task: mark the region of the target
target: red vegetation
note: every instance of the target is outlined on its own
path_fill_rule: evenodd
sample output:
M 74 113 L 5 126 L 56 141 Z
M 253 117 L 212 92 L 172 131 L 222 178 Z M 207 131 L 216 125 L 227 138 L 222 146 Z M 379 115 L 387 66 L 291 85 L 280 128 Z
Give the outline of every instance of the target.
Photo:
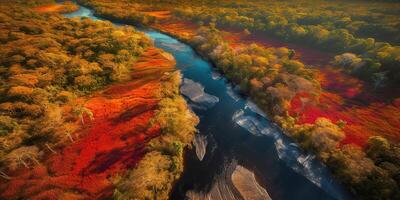
M 154 48 L 148 48 L 139 60 L 133 67 L 132 81 L 116 84 L 94 94 L 90 97 L 77 100 L 85 103 L 85 107 L 89 108 L 94 113 L 94 120 L 85 119 L 86 123 L 80 130 L 74 134 L 75 141 L 47 157 L 42 165 L 38 165 L 32 169 L 22 169 L 8 173 L 14 178 L 9 181 L 1 181 L 0 198 L 9 199 L 20 197 L 27 199 L 109 199 L 113 191 L 113 186 L 110 178 L 125 171 L 130 168 L 134 167 L 143 155 L 145 145 L 150 139 L 159 135 L 160 131 L 157 125 L 150 127 L 149 122 L 153 116 L 159 100 L 156 93 L 160 86 L 160 78 L 166 72 L 174 69 L 175 62 L 159 50 Z
M 231 47 L 237 48 L 254 43 L 266 47 L 285 47 L 296 50 L 296 58 L 316 69 L 317 77 L 321 85 L 322 92 L 317 100 L 312 97 L 308 94 L 298 94 L 291 102 L 290 114 L 299 118 L 298 123 L 313 123 L 319 117 L 324 117 L 330 119 L 334 122 L 341 120 L 346 122 L 344 129 L 346 137 L 341 144 L 347 144 L 352 143 L 360 146 L 364 146 L 369 136 L 376 135 L 382 135 L 396 141 L 400 141 L 400 99 L 395 96 L 396 92 L 390 93 L 390 91 L 379 91 L 379 94 L 367 83 L 351 76 L 342 71 L 330 66 L 330 62 L 334 55 L 301 45 L 291 44 L 267 35 L 266 33 L 258 32 L 247 34 L 242 30 L 225 27 L 218 27 L 223 30 L 225 40 L 228 41 Z M 186 22 L 175 23 L 171 20 L 156 27 L 172 34 L 177 34 L 182 35 L 181 31 L 185 33 L 194 33 L 198 27 L 192 24 L 188 27 Z M 393 99 L 392 103 L 389 99 Z
M 40 12 L 58 12 L 62 10 L 64 6 L 60 4 L 51 4 L 53 5 L 48 5 L 40 6 L 33 8 L 35 11 Z
M 194 36 L 196 31 L 198 27 L 193 23 L 185 21 L 179 21 L 179 22 L 172 20 L 166 20 L 162 23 L 161 23 L 154 25 L 155 28 L 159 30 L 164 31 L 170 34 L 175 35 L 175 34 L 178 35 L 185 37 L 190 37 Z
M 172 16 L 171 15 L 170 11 L 143 11 L 142 13 L 149 16 L 152 16 L 158 19 L 168 19 Z
M 375 135 L 382 135 L 396 141 L 400 141 L 400 107 L 399 103 L 394 103 L 400 100 L 398 99 L 388 103 L 381 97 L 374 93 L 372 88 L 368 86 L 365 82 L 359 80 L 331 67 L 325 67 L 318 70 L 319 80 L 322 88 L 322 92 L 319 98 L 319 102 L 314 104 L 310 103 L 302 106 L 299 95 L 292 100 L 290 115 L 299 117 L 299 123 L 313 123 L 317 117 L 324 117 L 330 119 L 335 122 L 342 120 L 346 122 L 344 129 L 347 137 L 341 143 L 346 144 L 352 143 L 363 147 L 369 137 Z
M 243 30 L 227 27 L 220 27 L 225 34 L 224 38 L 234 46 L 239 46 L 248 45 L 254 43 L 266 47 L 273 47 L 275 48 L 284 47 L 295 50 L 296 54 L 295 58 L 301 59 L 301 61 L 308 65 L 324 65 L 330 61 L 333 56 L 331 54 L 319 51 L 309 47 L 302 45 L 298 45 L 284 42 L 281 40 L 271 36 L 264 32 L 256 32 L 249 34 L 245 34 Z
M 341 144 L 356 144 L 360 146 L 364 146 L 368 138 L 373 135 L 383 135 L 393 140 L 400 141 L 400 105 L 394 101 L 388 103 L 384 97 L 390 99 L 396 98 L 395 93 L 389 94 L 385 91 L 381 91 L 378 95 L 369 84 L 330 66 L 330 62 L 333 58 L 333 55 L 310 48 L 294 44 L 286 43 L 269 36 L 265 33 L 257 32 L 246 35 L 243 30 L 222 27 L 225 34 L 225 39 L 230 42 L 232 46 L 236 48 L 253 43 L 267 47 L 285 47 L 296 50 L 296 58 L 308 65 L 316 67 L 317 76 L 322 88 L 322 93 L 317 101 L 311 101 L 306 99 L 313 99 L 307 94 L 299 94 L 292 100 L 291 105 L 290 114 L 299 118 L 298 123 L 313 123 L 319 117 L 324 117 L 330 119 L 334 122 L 341 120 L 346 122 L 345 129 L 346 137 Z M 307 100 L 302 103 L 301 98 Z

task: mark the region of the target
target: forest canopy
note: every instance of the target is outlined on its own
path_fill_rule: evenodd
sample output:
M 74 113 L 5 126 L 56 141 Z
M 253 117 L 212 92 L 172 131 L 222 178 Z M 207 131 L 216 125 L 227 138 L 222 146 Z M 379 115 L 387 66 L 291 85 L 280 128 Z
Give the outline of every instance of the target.
M 129 70 L 136 59 L 151 43 L 150 39 L 130 27 L 115 28 L 110 22 L 93 21 L 89 19 L 68 19 L 56 14 L 37 13 L 25 5 L 38 5 L 33 1 L 23 5 L 14 3 L 0 3 L 0 26 L 0 91 L 1 95 L 0 102 L 0 166 L 1 170 L 22 167 L 28 167 L 39 162 L 43 152 L 50 152 L 57 146 L 69 141 L 74 141 L 72 134 L 76 129 L 75 120 L 80 117 L 83 123 L 83 116 L 93 117 L 90 110 L 81 105 L 72 105 L 72 99 L 89 93 L 115 81 L 121 81 L 129 79 Z M 62 108 L 65 104 L 72 106 L 73 110 L 69 113 Z
M 195 22 L 197 28 L 189 33 L 168 29 L 168 25 L 163 26 L 163 21 L 151 21 L 155 27 L 177 37 L 193 46 L 197 52 L 214 63 L 230 81 L 238 85 L 242 92 L 248 95 L 295 140 L 306 150 L 315 154 L 332 169 L 333 173 L 343 182 L 361 199 L 395 199 L 399 197 L 398 156 L 394 156 L 399 145 L 381 137 L 377 138 L 371 137 L 365 148 L 349 144 L 341 144 L 346 137 L 344 130 L 346 122 L 342 120 L 332 120 L 321 116 L 309 123 L 299 123 L 298 116 L 289 114 L 294 98 L 299 98 L 300 110 L 307 104 L 319 105 L 319 96 L 323 93 L 317 73 L 318 69 L 312 68 L 298 60 L 295 51 L 284 47 L 278 48 L 267 48 L 254 44 L 242 46 L 238 48 L 226 41 L 221 30 L 232 28 L 242 30 L 244 34 L 249 35 L 253 32 L 269 37 L 275 37 L 288 42 L 299 44 L 337 54 L 332 61 L 335 66 L 339 66 L 343 71 L 370 82 L 377 89 L 384 86 L 393 87 L 400 84 L 400 73 L 399 61 L 400 51 L 398 33 L 400 4 L 368 2 L 362 1 L 353 2 L 335 1 L 213 1 L 180 1 L 156 0 L 143 2 L 122 0 L 117 2 L 106 0 L 93 1 L 89 0 L 80 0 L 83 4 L 94 8 L 97 14 L 112 19 L 118 19 L 126 22 L 148 24 L 129 16 L 129 12 L 142 13 L 141 19 L 149 17 L 145 11 L 169 10 L 173 15 L 171 21 Z M 381 161 L 372 153 L 371 149 L 384 148 L 389 156 L 383 156 Z M 130 7 L 130 11 L 125 11 L 123 7 Z
M 190 21 L 196 28 L 190 37 L 185 33 L 169 32 L 192 46 L 199 54 L 208 59 L 233 83 L 251 98 L 305 150 L 314 154 L 332 170 L 333 174 L 349 187 L 352 192 L 362 199 L 400 199 L 400 161 L 399 144 L 380 136 L 370 136 L 364 147 L 345 143 L 346 121 L 319 117 L 308 123 L 299 123 L 300 115 L 306 104 L 317 105 L 323 92 L 317 70 L 303 63 L 294 50 L 285 47 L 271 48 L 253 44 L 238 48 L 226 41 L 221 30 L 232 28 L 240 30 L 247 36 L 254 32 L 295 44 L 299 44 L 335 54 L 330 64 L 371 84 L 374 90 L 384 87 L 398 87 L 400 83 L 400 39 L 399 4 L 370 1 L 258 1 L 247 1 L 203 0 L 187 1 L 153 0 L 149 1 L 123 0 L 119 1 L 103 0 L 79 0 L 85 5 L 92 7 L 97 15 L 129 24 L 158 25 L 163 21 L 145 13 L 149 11 L 168 9 L 175 20 Z M 0 14 L 0 41 L 2 45 L 0 52 L 0 67 L 1 85 L 0 112 L 1 169 L 14 169 L 39 163 L 43 150 L 50 151 L 64 140 L 74 140 L 71 134 L 76 128 L 71 121 L 80 118 L 84 124 L 84 116 L 93 117 L 88 109 L 81 105 L 75 105 L 71 115 L 63 115 L 62 106 L 68 104 L 72 98 L 92 92 L 112 82 L 129 80 L 129 67 L 151 42 L 146 36 L 128 27 L 115 28 L 109 22 L 94 22 L 88 19 L 66 19 L 54 14 L 40 15 L 17 6 L 7 5 Z M 160 98 L 152 125 L 161 127 L 161 136 L 151 140 L 142 161 L 134 168 L 115 179 L 114 199 L 167 199 L 173 183 L 178 179 L 183 169 L 183 149 L 190 146 L 198 119 L 188 109 L 178 90 L 181 78 L 178 72 L 167 74 L 159 92 Z M 290 113 L 292 104 L 297 97 L 300 105 L 297 113 Z M 1 171 L 3 178 L 8 176 Z
M 400 86 L 400 72 L 400 23 L 399 19 L 400 3 L 386 3 L 379 1 L 304 1 L 228 1 L 224 0 L 212 1 L 201 0 L 172 2 L 167 0 L 137 1 L 121 1 L 112 3 L 106 0 L 95 1 L 79 0 L 96 8 L 96 12 L 102 15 L 127 20 L 132 20 L 144 24 L 157 21 L 154 17 L 138 12 L 144 10 L 170 9 L 177 18 L 184 20 L 189 20 L 201 24 L 215 23 L 217 27 L 233 27 L 253 32 L 256 31 L 288 41 L 314 47 L 326 51 L 330 51 L 337 54 L 352 53 L 361 59 L 356 67 L 339 65 L 352 74 L 362 79 L 373 83 L 380 87 L 386 85 Z

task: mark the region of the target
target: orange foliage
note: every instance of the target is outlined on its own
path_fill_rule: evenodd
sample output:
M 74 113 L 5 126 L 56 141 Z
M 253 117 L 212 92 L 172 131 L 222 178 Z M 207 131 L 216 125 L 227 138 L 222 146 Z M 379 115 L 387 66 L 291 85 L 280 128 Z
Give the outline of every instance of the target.
M 148 48 L 139 60 L 133 67 L 132 74 L 132 81 L 116 84 L 94 94 L 90 97 L 78 99 L 77 102 L 85 102 L 85 107 L 89 108 L 94 114 L 93 122 L 86 118 L 86 124 L 81 126 L 81 130 L 74 133 L 74 137 L 79 139 L 47 157 L 42 165 L 39 165 L 32 169 L 22 169 L 8 173 L 14 178 L 8 182 L 3 180 L 0 183 L 1 198 L 9 199 L 17 197 L 33 199 L 101 199 L 110 198 L 113 191 L 113 186 L 110 178 L 131 168 L 140 160 L 144 153 L 145 144 L 152 138 L 158 136 L 160 132 L 160 127 L 156 125 L 152 127 L 147 126 L 153 116 L 159 100 L 156 93 L 160 86 L 160 80 L 165 72 L 173 70 L 176 62 L 156 48 Z M 150 69 L 151 73 L 143 73 Z
M 343 120 L 347 122 L 344 130 L 347 136 L 342 144 L 356 144 L 363 147 L 367 141 L 368 137 L 375 135 L 382 135 L 396 141 L 400 141 L 400 105 L 396 103 L 396 100 L 391 103 L 385 102 L 374 95 L 372 90 L 366 83 L 332 68 L 327 67 L 319 70 L 319 80 L 323 89 L 323 92 L 320 97 L 318 105 L 309 105 L 304 108 L 299 119 L 299 123 L 311 123 L 319 116 L 325 117 L 334 121 Z M 292 99 L 291 114 L 293 115 L 297 114 L 300 107 L 299 98 Z
M 79 9 L 79 6 L 75 4 L 70 1 L 67 1 L 62 4 L 55 4 L 45 5 L 41 6 L 33 7 L 33 10 L 39 12 L 44 13 L 49 12 L 47 13 L 55 12 L 62 13 L 66 13 L 75 11 Z
M 40 6 L 33 8 L 35 11 L 42 12 L 58 12 L 62 10 L 64 6 L 59 4 L 51 4 L 53 5 L 48 5 Z
M 290 115 L 299 117 L 298 124 L 313 123 L 319 117 L 324 117 L 336 122 L 340 120 L 347 121 L 344 130 L 346 134 L 346 138 L 341 142 L 344 144 L 355 144 L 361 146 L 366 144 L 368 137 L 375 135 L 382 135 L 396 141 L 400 141 L 400 99 L 395 100 L 391 103 L 384 102 L 382 98 L 374 94 L 372 87 L 366 83 L 343 72 L 330 66 L 333 55 L 306 47 L 298 45 L 286 43 L 272 37 L 268 37 L 265 33 L 256 32 L 249 35 L 244 34 L 243 30 L 221 27 L 224 33 L 224 39 L 229 42 L 232 47 L 236 48 L 253 43 L 266 47 L 286 47 L 295 50 L 296 54 L 295 58 L 300 60 L 308 65 L 312 65 L 317 67 L 317 80 L 321 83 L 322 91 L 318 102 L 314 100 L 310 100 L 303 102 L 300 100 L 306 98 L 313 99 L 307 94 L 299 94 L 292 99 L 290 111 Z
M 144 13 L 146 15 L 156 17 L 158 19 L 169 19 L 171 16 L 171 12 L 169 11 L 144 11 L 141 13 Z
M 331 59 L 333 55 L 310 48 L 306 47 L 303 45 L 298 45 L 284 42 L 271 36 L 264 32 L 258 32 L 256 31 L 250 34 L 246 34 L 243 30 L 238 29 L 229 27 L 218 27 L 223 31 L 224 35 L 224 39 L 230 43 L 230 45 L 236 48 L 244 45 L 248 45 L 254 43 L 261 46 L 266 47 L 275 47 L 273 48 L 286 47 L 295 50 L 296 53 L 294 59 L 299 59 L 304 63 L 308 65 L 324 65 L 328 63 Z
M 375 94 L 373 94 L 371 86 L 364 82 L 330 66 L 329 62 L 333 59 L 333 54 L 323 52 L 301 45 L 287 43 L 269 36 L 261 32 L 256 32 L 249 34 L 245 34 L 243 30 L 236 29 L 225 27 L 218 27 L 222 30 L 224 39 L 229 42 L 230 46 L 236 49 L 249 44 L 254 43 L 266 47 L 285 47 L 296 50 L 295 58 L 300 60 L 306 64 L 316 66 L 317 80 L 321 83 L 322 91 L 318 100 L 308 94 L 298 94 L 292 100 L 289 112 L 292 116 L 296 116 L 299 118 L 298 123 L 313 123 L 319 117 L 324 117 L 336 122 L 342 120 L 346 122 L 344 130 L 347 135 L 342 144 L 355 144 L 361 146 L 366 144 L 368 137 L 375 135 L 383 135 L 393 140 L 400 141 L 400 98 L 390 103 L 384 101 Z M 196 25 L 185 22 L 164 22 L 156 27 L 157 28 L 168 33 L 180 35 L 185 34 L 194 34 L 198 27 Z
M 173 35 L 180 35 L 186 38 L 190 38 L 196 35 L 195 34 L 195 33 L 198 27 L 194 24 L 190 22 L 179 21 L 179 22 L 172 20 L 167 20 L 162 23 L 153 25 L 153 27 L 157 29 Z

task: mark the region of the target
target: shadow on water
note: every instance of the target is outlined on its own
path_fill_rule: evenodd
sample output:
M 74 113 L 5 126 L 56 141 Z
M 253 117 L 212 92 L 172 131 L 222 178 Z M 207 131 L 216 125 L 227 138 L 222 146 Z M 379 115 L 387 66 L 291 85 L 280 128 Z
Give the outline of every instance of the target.
M 200 122 L 198 126 L 199 134 L 207 136 L 206 152 L 203 161 L 198 160 L 194 147 L 185 153 L 185 170 L 175 187 L 170 198 L 176 200 L 185 199 L 186 192 L 191 191 L 207 193 L 213 186 L 214 181 L 229 168 L 229 164 L 234 161 L 248 169 L 254 171 L 261 186 L 267 190 L 272 199 L 290 200 L 295 199 L 321 200 L 326 199 L 352 199 L 348 193 L 331 175 L 328 170 L 311 155 L 304 153 L 272 123 L 250 105 L 246 98 L 239 95 L 232 88 L 226 80 L 214 70 L 211 64 L 200 57 L 187 45 L 169 36 L 150 29 L 138 28 L 154 40 L 156 46 L 172 54 L 176 59 L 178 68 L 181 70 L 183 77 L 198 84 L 197 91 L 192 91 L 207 97 L 213 97 L 213 104 L 204 105 L 208 99 L 203 97 L 202 101 L 187 98 L 188 103 L 200 118 Z M 85 7 L 81 7 L 79 11 L 64 16 L 71 17 L 85 16 L 97 20 L 102 18 L 94 16 L 93 11 Z M 116 25 L 123 25 L 120 20 Z

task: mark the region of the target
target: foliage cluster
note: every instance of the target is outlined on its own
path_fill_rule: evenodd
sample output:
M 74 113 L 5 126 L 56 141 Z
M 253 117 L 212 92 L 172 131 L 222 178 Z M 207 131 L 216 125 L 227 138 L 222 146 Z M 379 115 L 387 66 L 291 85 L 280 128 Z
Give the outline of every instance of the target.
M 147 24 L 154 23 L 158 20 L 153 16 L 144 15 L 141 11 L 145 8 L 139 4 L 128 0 L 116 1 L 99 0 L 99 1 L 82 0 L 78 0 L 78 2 L 84 5 L 94 8 L 95 14 L 100 15 L 107 18 L 131 23 L 147 25 Z
M 62 5 L 61 10 L 57 11 L 60 13 L 69 13 L 74 12 L 78 10 L 79 10 L 79 6 L 76 4 L 70 1 L 67 1 L 61 4 Z
M 77 117 L 83 118 L 92 116 L 90 111 L 82 105 L 74 105 L 72 99 L 78 96 L 86 94 L 114 81 L 127 80 L 129 73 L 130 67 L 135 60 L 151 42 L 147 37 L 131 28 L 124 27 L 116 28 L 109 22 L 95 22 L 89 19 L 67 19 L 57 14 L 40 14 L 21 4 L 2 2 L 0 6 L 0 97 L 0 168 L 2 176 L 6 177 L 4 171 L 14 169 L 21 166 L 29 167 L 40 161 L 40 155 L 44 152 L 49 151 L 54 152 L 55 147 L 62 144 L 66 140 L 73 140 L 72 134 L 77 127 L 75 123 Z M 68 112 L 63 106 L 68 104 L 73 107 L 72 112 Z
M 230 47 L 222 38 L 219 30 L 212 26 L 210 27 L 201 27 L 195 36 L 187 41 L 194 46 L 199 52 L 210 59 L 230 80 L 239 85 L 242 92 L 247 93 L 262 107 L 267 109 L 272 115 L 287 116 L 287 110 L 293 97 L 299 93 L 309 93 L 312 97 L 317 97 L 319 92 L 319 84 L 314 78 L 314 74 L 312 70 L 305 67 L 303 63 L 297 60 L 293 59 L 295 52 L 286 48 L 264 48 L 253 44 L 237 50 Z
M 50 4 L 55 3 L 55 0 L 14 0 L 13 3 L 22 5 L 27 6 L 35 6 L 46 5 Z
M 371 2 L 327 1 L 316 0 L 312 1 L 250 1 L 228 1 L 224 0 L 212 1 L 202 0 L 173 2 L 166 0 L 155 0 L 141 4 L 158 4 L 158 7 L 163 7 L 172 10 L 178 18 L 204 24 L 214 23 L 219 27 L 233 27 L 245 30 L 256 31 L 272 35 L 287 41 L 315 47 L 327 51 L 340 54 L 345 53 L 354 53 L 362 60 L 356 67 L 347 70 L 358 77 L 371 82 L 377 78 L 384 77 L 384 81 L 389 85 L 393 84 L 400 85 L 400 33 L 400 3 Z
M 186 147 L 191 147 L 191 143 L 196 132 L 195 126 L 198 124 L 199 120 L 194 113 L 190 111 L 185 101 L 179 93 L 179 87 L 181 80 L 180 72 L 174 72 L 165 76 L 160 91 L 159 90 L 161 100 L 158 104 L 158 108 L 152 121 L 150 126 L 160 126 L 161 130 L 161 135 L 151 140 L 147 152 L 144 157 L 135 168 L 127 172 L 124 176 L 117 178 L 115 185 L 114 198 L 122 200 L 129 199 L 167 199 L 174 183 L 178 180 L 183 170 L 183 152 Z
M 340 142 L 346 137 L 342 129 L 345 124 L 340 121 L 335 123 L 325 118 L 319 118 L 312 124 L 297 124 L 296 119 L 290 116 L 287 112 L 290 106 L 291 99 L 297 94 L 307 94 L 301 100 L 308 103 L 316 103 L 320 91 L 318 83 L 314 78 L 312 70 L 305 68 L 301 62 L 293 59 L 293 52 L 285 48 L 263 48 L 256 45 L 251 45 L 238 50 L 235 50 L 222 40 L 221 34 L 214 26 L 200 28 L 195 37 L 187 40 L 200 53 L 215 63 L 217 67 L 223 71 L 228 78 L 240 86 L 241 90 L 249 94 L 256 103 L 280 124 L 282 128 L 306 150 L 315 153 L 333 172 L 339 179 L 349 186 L 354 193 L 362 199 L 395 199 L 400 197 L 399 166 L 398 145 L 389 143 L 384 137 L 370 137 L 367 149 L 362 149 L 353 145 L 346 145 L 339 148 Z M 372 152 L 386 152 L 377 155 Z M 380 150 L 386 146 L 386 151 Z
M 208 25 L 200 28 L 195 37 L 189 38 L 176 35 L 189 43 L 201 54 L 212 61 L 230 80 L 239 85 L 242 91 L 247 93 L 255 100 L 258 105 L 266 111 L 305 149 L 313 152 L 332 169 L 332 171 L 362 199 L 399 199 L 399 158 L 398 145 L 389 143 L 386 139 L 379 137 L 371 137 L 365 149 L 349 145 L 338 148 L 344 136 L 341 122 L 333 122 L 324 118 L 319 118 L 312 124 L 297 125 L 295 118 L 289 116 L 287 112 L 292 98 L 298 94 L 306 93 L 304 101 L 311 102 L 317 101 L 320 89 L 318 83 L 314 78 L 313 71 L 305 67 L 303 63 L 293 59 L 295 52 L 285 48 L 264 48 L 254 45 L 238 49 L 231 48 L 222 38 L 217 26 L 232 26 L 254 31 L 262 31 L 272 33 L 284 39 L 301 43 L 303 41 L 310 45 L 340 53 L 335 59 L 336 64 L 346 67 L 351 72 L 365 79 L 376 82 L 376 87 L 380 86 L 382 81 L 387 79 L 391 82 L 397 82 L 399 73 L 399 48 L 388 43 L 397 44 L 396 35 L 385 41 L 381 38 L 368 38 L 385 31 L 379 28 L 372 31 L 377 33 L 369 33 L 365 36 L 358 33 L 356 29 L 349 28 L 353 21 L 364 21 L 353 15 L 354 4 L 343 2 L 328 2 L 312 1 L 312 3 L 287 1 L 281 2 L 272 1 L 262 4 L 258 1 L 247 2 L 237 1 L 179 1 L 178 7 L 176 1 L 155 0 L 142 3 L 138 2 L 136 11 L 145 8 L 151 4 L 154 9 L 165 7 L 175 10 L 175 14 L 182 19 L 190 19 Z M 375 5 L 360 3 L 359 9 L 376 14 L 380 19 L 385 20 L 384 26 L 395 28 L 397 21 L 396 8 L 397 4 L 390 8 L 385 4 L 376 4 L 376 10 L 369 9 L 368 5 Z M 153 171 L 163 171 L 170 166 L 171 160 L 162 158 L 163 151 L 159 150 L 154 155 L 154 162 L 161 162 L 164 169 L 149 167 Z M 138 192 L 151 199 L 159 191 L 161 195 L 164 187 L 149 187 L 153 192 Z M 107 13 L 115 13 L 114 18 L 128 20 L 118 15 L 120 7 L 125 7 L 122 0 L 118 8 L 108 7 Z M 99 10 L 110 4 L 110 0 L 102 0 L 95 9 Z M 128 181 L 121 181 L 121 191 L 117 190 L 116 194 L 124 194 L 124 185 L 134 184 Z M 89 5 L 94 5 L 94 1 L 84 0 Z M 139 165 L 136 170 L 149 170 Z M 151 162 L 149 157 L 142 162 Z M 317 10 L 314 5 L 322 5 Z M 320 15 L 320 19 L 312 19 Z M 154 176 L 154 181 L 160 183 Z M 351 4 L 353 7 L 345 8 Z M 169 149 L 165 147 L 156 149 Z

